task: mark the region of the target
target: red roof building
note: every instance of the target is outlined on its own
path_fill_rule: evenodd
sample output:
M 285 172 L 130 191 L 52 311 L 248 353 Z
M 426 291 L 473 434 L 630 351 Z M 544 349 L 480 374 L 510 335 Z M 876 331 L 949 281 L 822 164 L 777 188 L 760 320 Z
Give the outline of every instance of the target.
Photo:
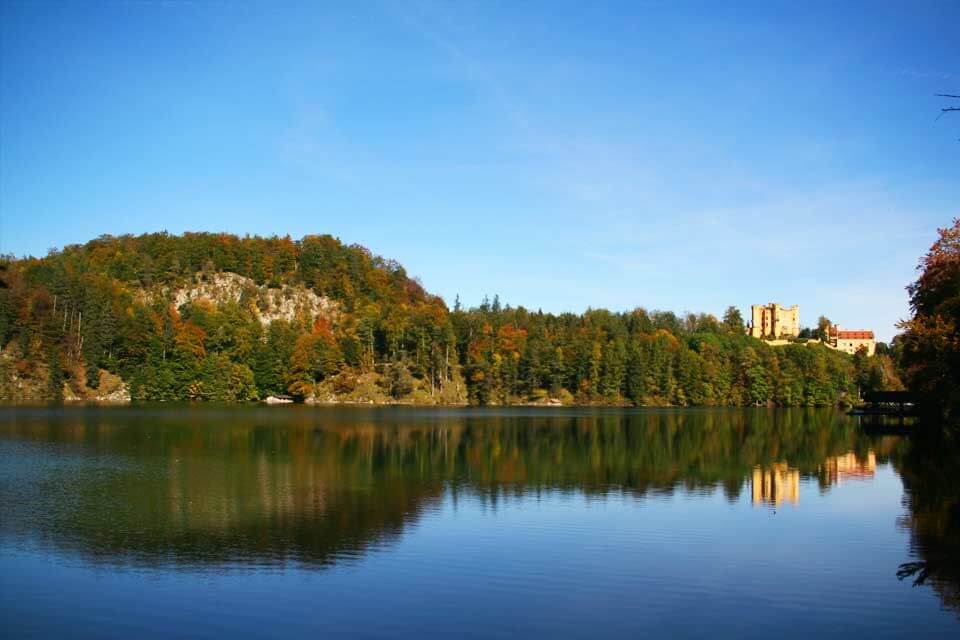
M 839 350 L 852 354 L 856 353 L 861 348 L 865 348 L 868 355 L 872 356 L 875 352 L 876 343 L 873 330 L 841 330 L 839 325 L 830 327 L 828 345 Z
M 844 330 L 837 332 L 837 338 L 840 339 L 863 340 L 874 340 L 874 335 L 873 331 L 865 330 Z

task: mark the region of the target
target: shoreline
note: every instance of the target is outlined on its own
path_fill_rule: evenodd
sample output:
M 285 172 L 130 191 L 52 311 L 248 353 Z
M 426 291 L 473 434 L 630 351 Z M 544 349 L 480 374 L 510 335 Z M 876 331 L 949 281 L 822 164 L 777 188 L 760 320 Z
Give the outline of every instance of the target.
M 17 399 L 0 399 L 0 406 L 14 407 L 21 406 L 59 406 L 80 407 L 89 406 L 112 407 L 166 405 L 177 405 L 223 407 L 271 407 L 294 406 L 321 407 L 354 407 L 358 408 L 381 407 L 442 408 L 584 408 L 635 409 L 692 409 L 696 408 L 715 409 L 847 409 L 853 406 L 849 404 L 788 406 L 771 403 L 759 405 L 709 404 L 678 405 L 674 404 L 643 404 L 588 402 L 521 402 L 474 404 L 468 403 L 426 403 L 409 400 L 385 401 L 299 401 L 269 402 L 265 399 L 245 402 L 195 400 L 109 400 L 72 398 L 59 400 L 21 398 Z

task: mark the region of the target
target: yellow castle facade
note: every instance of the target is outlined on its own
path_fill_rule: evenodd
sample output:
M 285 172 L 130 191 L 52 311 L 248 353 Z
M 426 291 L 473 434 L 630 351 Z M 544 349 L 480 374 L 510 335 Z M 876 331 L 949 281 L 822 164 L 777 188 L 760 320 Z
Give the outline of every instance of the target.
M 757 338 L 771 338 L 798 337 L 800 332 L 799 311 L 798 304 L 787 308 L 773 302 L 765 305 L 751 305 L 751 321 L 748 331 L 751 336 Z

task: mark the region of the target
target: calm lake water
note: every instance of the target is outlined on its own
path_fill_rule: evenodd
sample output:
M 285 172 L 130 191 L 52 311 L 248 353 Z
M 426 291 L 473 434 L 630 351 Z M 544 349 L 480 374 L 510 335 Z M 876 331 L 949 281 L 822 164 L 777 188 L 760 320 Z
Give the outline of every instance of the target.
M 960 637 L 957 589 L 948 572 L 917 587 L 896 577 L 899 565 L 956 552 L 956 540 L 943 536 L 938 502 L 944 495 L 910 460 L 907 440 L 861 434 L 853 420 L 836 411 L 544 409 L 467 409 L 137 406 L 114 408 L 0 408 L 0 635 L 7 637 L 557 637 L 583 638 L 688 637 Z

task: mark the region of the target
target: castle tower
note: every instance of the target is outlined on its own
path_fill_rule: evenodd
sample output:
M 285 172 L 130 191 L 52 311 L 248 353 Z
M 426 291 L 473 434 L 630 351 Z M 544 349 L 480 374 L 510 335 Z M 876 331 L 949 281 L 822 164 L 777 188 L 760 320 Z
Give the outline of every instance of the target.
M 748 333 L 754 338 L 773 338 L 796 337 L 800 334 L 799 311 L 798 304 L 790 307 L 783 307 L 776 303 L 772 302 L 766 305 L 751 305 L 751 324 Z

